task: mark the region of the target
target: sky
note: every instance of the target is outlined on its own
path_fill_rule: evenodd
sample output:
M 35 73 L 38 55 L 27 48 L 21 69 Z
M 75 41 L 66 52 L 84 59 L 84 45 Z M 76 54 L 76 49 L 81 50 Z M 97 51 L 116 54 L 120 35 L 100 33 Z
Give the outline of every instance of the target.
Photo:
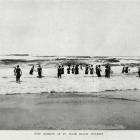
M 108 56 L 136 56 L 134 55 L 140 56 L 140 2 L 136 0 L 69 0 L 0 0 L 0 54 L 21 54 L 26 53 L 30 54 L 51 55 L 73 55 Z

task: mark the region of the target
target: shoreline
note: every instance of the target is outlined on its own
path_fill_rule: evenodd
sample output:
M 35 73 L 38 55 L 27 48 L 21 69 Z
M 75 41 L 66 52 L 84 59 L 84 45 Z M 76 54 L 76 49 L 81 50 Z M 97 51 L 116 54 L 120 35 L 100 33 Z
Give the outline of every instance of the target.
M 112 91 L 101 94 L 98 96 L 64 96 L 44 94 L 24 94 L 10 95 L 6 96 L 0 95 L 0 130 L 140 130 L 140 120 L 139 122 L 140 114 L 140 95 L 139 97 L 140 90 L 133 90 L 129 91 L 117 91 L 117 93 Z M 131 96 L 135 94 L 137 96 Z M 122 98 L 126 97 L 126 99 Z

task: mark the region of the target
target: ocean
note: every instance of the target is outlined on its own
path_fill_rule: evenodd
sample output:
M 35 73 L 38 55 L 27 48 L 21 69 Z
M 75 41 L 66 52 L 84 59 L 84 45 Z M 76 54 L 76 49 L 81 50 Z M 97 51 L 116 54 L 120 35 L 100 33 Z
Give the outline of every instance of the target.
M 52 93 L 50 94 L 67 95 L 71 94 L 84 95 L 91 95 L 98 94 L 102 93 L 106 91 L 113 91 L 140 90 L 140 78 L 138 77 L 137 70 L 140 65 L 140 57 L 136 56 L 97 56 L 92 57 L 90 56 L 48 56 L 21 54 L 12 54 L 8 55 L 0 55 L 0 94 L 28 94 L 32 93 L 39 94 Z M 93 76 L 89 74 L 87 75 L 84 74 L 85 70 L 85 64 L 91 64 L 95 69 L 95 65 L 101 64 L 102 73 L 101 71 L 102 77 L 98 78 L 95 73 L 95 70 Z M 83 64 L 83 69 L 79 71 L 79 75 L 67 74 L 66 69 L 68 64 L 72 65 L 79 64 Z M 28 75 L 31 67 L 33 63 L 36 69 L 38 64 L 41 64 L 43 71 L 43 78 L 37 78 L 37 72 L 35 71 L 33 75 Z M 21 67 L 23 75 L 22 75 L 20 83 L 15 83 L 14 68 L 17 64 Z M 66 74 L 62 75 L 62 79 L 57 79 L 57 68 L 59 64 L 63 64 L 65 69 L 65 73 Z M 105 78 L 104 75 L 105 68 L 104 67 L 108 62 L 111 66 L 111 78 Z M 121 74 L 122 66 L 129 66 L 129 74 Z

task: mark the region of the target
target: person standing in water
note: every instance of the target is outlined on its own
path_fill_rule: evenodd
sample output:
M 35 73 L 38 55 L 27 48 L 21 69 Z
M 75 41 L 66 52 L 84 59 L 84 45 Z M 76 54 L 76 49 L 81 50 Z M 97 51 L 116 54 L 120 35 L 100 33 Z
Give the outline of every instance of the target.
M 85 72 L 86 76 L 88 74 L 89 70 L 88 64 L 87 66 L 86 64 Z
M 75 74 L 79 74 L 79 66 L 77 64 L 75 67 Z
M 95 68 L 96 71 L 96 75 L 98 75 L 98 68 L 97 64 Z
M 60 78 L 61 78 L 62 70 L 60 65 L 58 66 L 58 70 L 57 77 Z
M 22 74 L 22 72 L 18 64 L 17 66 L 14 70 L 14 71 L 16 78 L 16 82 L 20 82 L 20 78 Z
M 34 65 L 33 65 L 29 73 L 31 75 L 33 75 L 34 69 Z
M 93 75 L 94 70 L 93 65 L 91 65 L 90 70 L 90 74 Z
M 67 74 L 70 74 L 70 65 L 68 65 L 67 72 Z
M 42 69 L 40 65 L 39 65 L 37 69 L 39 79 L 40 78 L 42 78 Z
M 96 66 L 96 73 L 98 77 L 101 77 L 101 65 L 97 65 L 99 66 Z
M 75 70 L 75 68 L 73 64 L 72 70 L 72 74 L 74 74 Z
M 140 65 L 138 68 L 138 74 L 140 78 Z
M 61 70 L 61 74 L 64 74 L 64 66 L 62 64 Z
M 105 68 L 105 77 L 109 78 L 110 77 L 110 73 L 111 69 L 109 64 L 107 64 Z

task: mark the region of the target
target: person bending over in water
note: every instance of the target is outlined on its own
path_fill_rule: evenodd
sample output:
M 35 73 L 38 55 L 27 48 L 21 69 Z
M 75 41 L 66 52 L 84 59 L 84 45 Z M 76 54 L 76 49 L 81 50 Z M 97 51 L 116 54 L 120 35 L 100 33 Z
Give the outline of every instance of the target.
M 34 65 L 33 65 L 29 73 L 31 75 L 33 75 L 34 69 Z
M 60 64 L 58 67 L 58 72 L 57 77 L 60 78 L 61 78 L 62 70 Z
M 16 78 L 16 82 L 20 82 L 20 78 L 22 74 L 22 72 L 18 64 L 17 66 L 14 70 L 14 71 Z
M 42 78 L 42 69 L 40 65 L 39 65 L 37 69 L 39 79 L 40 78 Z

